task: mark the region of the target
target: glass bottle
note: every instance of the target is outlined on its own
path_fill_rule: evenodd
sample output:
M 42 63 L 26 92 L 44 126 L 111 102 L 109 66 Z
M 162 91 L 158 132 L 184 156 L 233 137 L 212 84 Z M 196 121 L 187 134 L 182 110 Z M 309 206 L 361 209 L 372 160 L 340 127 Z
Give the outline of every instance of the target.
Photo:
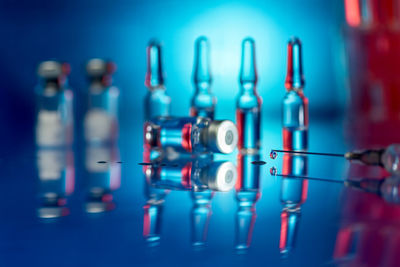
M 67 78 L 70 69 L 68 63 L 61 63 L 57 61 L 43 61 L 38 68 L 38 74 L 40 81 L 36 89 L 37 104 L 36 125 L 36 143 L 38 146 L 55 147 L 59 147 L 71 145 L 73 140 L 73 92 L 68 87 Z
M 144 134 L 145 146 L 149 148 L 159 148 L 161 149 L 172 148 L 180 152 L 190 152 L 201 153 L 209 151 L 220 153 L 231 153 L 237 145 L 238 135 L 235 124 L 229 120 L 213 121 L 207 118 L 199 117 L 184 117 L 180 118 L 164 117 L 159 117 L 145 123 L 144 128 Z
M 89 100 L 88 110 L 85 116 L 84 122 L 85 138 L 87 143 L 111 143 L 116 140 L 118 133 L 118 116 L 119 98 L 120 92 L 118 88 L 112 85 L 112 75 L 116 69 L 116 65 L 112 62 L 96 58 L 89 61 L 86 66 L 87 76 L 90 83 L 88 92 Z
M 67 86 L 67 76 L 69 73 L 69 64 L 54 61 L 45 61 L 40 64 L 38 68 L 39 84 L 36 88 L 37 105 L 36 124 L 35 122 L 36 134 L 36 145 L 38 180 L 38 192 L 40 203 L 37 212 L 38 218 L 49 219 L 65 216 L 69 214 L 69 209 L 67 206 L 67 197 L 73 193 L 75 180 L 74 161 L 74 155 L 71 147 L 73 136 L 73 93 Z
M 240 81 L 240 93 L 237 99 L 236 106 L 237 106 L 236 113 L 236 119 L 238 128 L 239 136 L 238 148 L 243 153 L 254 153 L 258 151 L 260 147 L 260 133 L 261 109 L 262 101 L 257 92 L 256 87 L 258 78 L 257 74 L 255 56 L 255 44 L 254 40 L 250 38 L 245 38 L 242 43 L 242 48 L 241 67 L 239 79 Z
M 159 116 L 170 116 L 170 107 L 171 99 L 166 93 L 164 82 L 164 75 L 162 67 L 162 61 L 161 44 L 156 40 L 151 40 L 148 45 L 147 50 L 147 71 L 145 81 L 145 86 L 149 89 L 145 97 L 144 101 L 145 113 L 144 111 L 146 121 L 152 118 Z
M 206 37 L 202 36 L 197 39 L 195 43 L 195 55 L 193 77 L 193 81 L 195 88 L 195 93 L 191 100 L 191 108 L 190 115 L 195 117 L 200 116 L 209 118 L 214 119 L 214 116 L 216 100 L 215 96 L 211 92 L 212 77 L 210 72 L 209 51 L 209 42 Z
M 303 75 L 301 43 L 299 39 L 294 37 L 288 43 L 288 53 L 287 74 L 285 82 L 285 85 L 287 92 L 283 100 L 282 106 L 283 136 L 283 146 L 285 150 L 307 150 L 308 146 L 308 100 L 304 95 L 303 90 L 305 83 Z

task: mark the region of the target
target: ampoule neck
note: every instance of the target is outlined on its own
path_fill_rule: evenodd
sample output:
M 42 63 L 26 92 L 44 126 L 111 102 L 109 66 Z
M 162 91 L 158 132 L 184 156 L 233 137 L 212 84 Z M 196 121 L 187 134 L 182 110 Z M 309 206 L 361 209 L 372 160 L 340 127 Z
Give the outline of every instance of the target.
M 256 84 L 255 84 L 252 82 L 241 82 L 241 91 L 242 93 L 246 92 L 247 93 L 251 93 L 256 94 Z
M 210 93 L 211 91 L 210 89 L 211 87 L 209 82 L 200 82 L 195 84 L 196 91 L 199 93 Z

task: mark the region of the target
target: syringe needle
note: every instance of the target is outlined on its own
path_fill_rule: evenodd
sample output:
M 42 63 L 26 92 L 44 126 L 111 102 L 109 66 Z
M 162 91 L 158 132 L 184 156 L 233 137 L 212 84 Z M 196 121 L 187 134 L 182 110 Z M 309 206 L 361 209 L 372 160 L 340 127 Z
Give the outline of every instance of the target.
M 345 154 L 326 153 L 310 152 L 303 151 L 289 150 L 281 150 L 273 149 L 275 150 L 271 150 L 270 157 L 273 159 L 275 159 L 277 155 L 276 152 L 286 153 L 291 154 L 297 154 L 314 155 L 330 156 L 341 157 L 345 157 Z

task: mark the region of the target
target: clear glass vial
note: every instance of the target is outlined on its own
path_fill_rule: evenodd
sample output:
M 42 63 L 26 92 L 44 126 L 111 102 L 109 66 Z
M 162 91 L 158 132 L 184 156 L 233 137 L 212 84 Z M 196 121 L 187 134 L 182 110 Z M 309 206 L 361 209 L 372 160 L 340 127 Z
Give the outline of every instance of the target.
M 89 81 L 88 96 L 89 101 L 88 110 L 85 116 L 84 123 L 85 136 L 86 142 L 96 143 L 101 142 L 111 142 L 117 138 L 118 132 L 118 114 L 119 98 L 120 92 L 118 88 L 112 85 L 112 75 L 116 69 L 116 65 L 112 62 L 96 58 L 88 61 L 86 68 L 87 76 Z
M 68 64 L 55 61 L 43 61 L 38 68 L 39 83 L 36 89 L 37 104 L 36 125 L 36 145 L 43 147 L 63 147 L 71 144 L 73 140 L 73 92 L 69 89 L 68 89 L 67 78 L 70 69 Z
M 165 117 L 159 117 L 145 123 L 144 128 L 144 134 L 145 146 L 148 148 L 154 148 L 165 149 L 170 148 L 180 152 L 191 152 L 195 153 L 212 152 L 223 153 L 227 154 L 233 152 L 237 144 L 238 138 L 238 133 L 235 124 L 228 120 L 221 120 L 211 121 L 210 119 L 201 117 L 183 117 L 179 118 Z

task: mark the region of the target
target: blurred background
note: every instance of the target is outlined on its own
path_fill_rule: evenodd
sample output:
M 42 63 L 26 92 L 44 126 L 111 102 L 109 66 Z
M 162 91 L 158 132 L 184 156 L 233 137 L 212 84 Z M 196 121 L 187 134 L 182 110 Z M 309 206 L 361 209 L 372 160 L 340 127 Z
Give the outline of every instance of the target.
M 310 100 L 311 116 L 341 113 L 346 103 L 346 90 L 341 79 L 335 79 L 344 72 L 341 38 L 344 14 L 342 1 L 294 0 L 272 1 L 121 1 L 14 1 L 6 0 L 0 2 L 0 31 L 2 36 L 0 65 L 2 81 L 2 87 L 0 100 L 2 106 L 1 119 L 8 125 L 1 134 L 19 136 L 32 134 L 34 119 L 34 88 L 38 81 L 36 73 L 38 63 L 44 60 L 55 59 L 71 63 L 70 87 L 78 94 L 88 88 L 83 66 L 87 60 L 94 57 L 110 59 L 116 62 L 118 69 L 114 77 L 115 84 L 121 88 L 121 115 L 130 118 L 133 123 L 137 123 L 131 114 L 142 114 L 142 101 L 145 94 L 144 79 L 146 68 L 146 46 L 150 38 L 158 38 L 164 45 L 163 56 L 166 75 L 167 92 L 172 98 L 172 113 L 176 115 L 187 114 L 194 89 L 191 80 L 194 51 L 194 40 L 201 35 L 207 36 L 211 44 L 211 65 L 214 78 L 212 89 L 218 100 L 216 114 L 217 118 L 225 111 L 234 115 L 235 99 L 238 93 L 238 78 L 240 59 L 240 47 L 242 39 L 248 36 L 254 37 L 256 43 L 259 78 L 258 91 L 264 100 L 263 115 L 272 118 L 279 116 L 281 100 L 285 92 L 284 83 L 286 68 L 286 43 L 291 36 L 299 36 L 303 42 L 304 66 L 306 81 L 306 93 Z M 79 108 L 81 99 L 76 96 L 76 103 Z

